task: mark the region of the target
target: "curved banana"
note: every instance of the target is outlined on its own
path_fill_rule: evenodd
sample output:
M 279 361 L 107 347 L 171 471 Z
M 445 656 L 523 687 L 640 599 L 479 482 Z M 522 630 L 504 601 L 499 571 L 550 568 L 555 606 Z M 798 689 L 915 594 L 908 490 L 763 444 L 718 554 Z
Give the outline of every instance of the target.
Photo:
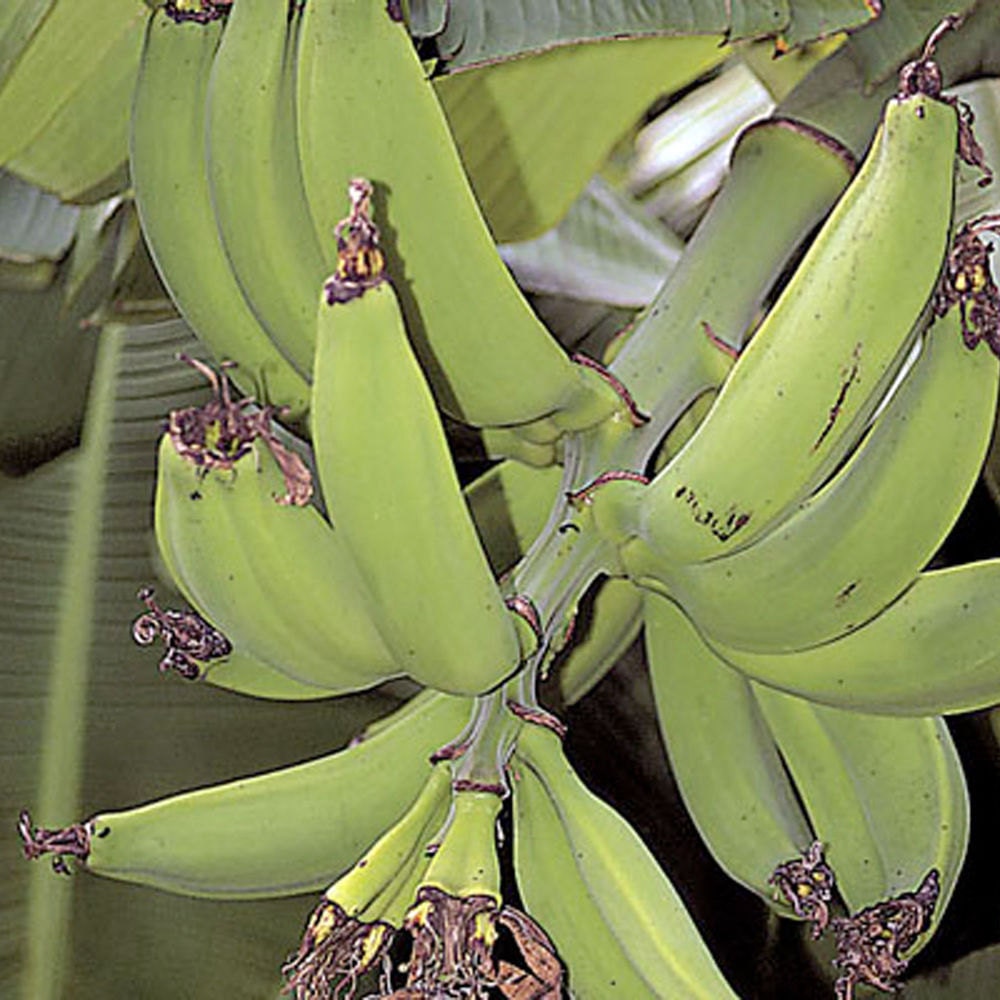
M 644 601 L 645 643 L 649 673 L 660 730 L 683 801 L 709 851 L 727 874 L 771 903 L 773 894 L 767 879 L 778 863 L 803 851 L 815 839 L 780 756 L 779 750 L 762 714 L 750 682 L 712 653 L 676 604 L 657 596 L 647 594 Z
M 986 351 L 970 352 L 963 343 L 957 308 L 929 329 L 918 358 L 855 452 L 832 479 L 773 530 L 733 554 L 701 563 L 680 565 L 650 583 L 678 602 L 712 641 L 756 652 L 785 652 L 826 642 L 854 629 L 878 613 L 910 585 L 952 528 L 972 491 L 990 442 L 997 402 L 998 359 Z
M 839 891 L 852 912 L 918 885 L 930 868 L 940 876 L 940 894 L 932 925 L 936 926 L 946 907 L 964 860 L 969 832 L 969 803 L 962 767 L 945 722 L 939 717 L 912 719 L 882 717 L 831 709 L 754 684 L 755 697 L 791 775 L 818 839 L 827 845 L 826 858 L 836 872 Z
M 656 576 L 661 566 L 713 558 L 748 544 L 820 484 L 852 447 L 906 353 L 912 332 L 934 289 L 945 255 L 952 212 L 957 128 L 955 108 L 919 92 L 890 99 L 868 156 L 734 369 L 712 409 L 683 450 L 646 488 L 638 517 L 638 539 L 623 557 L 635 577 Z
M 352 176 L 371 177 L 392 235 L 385 252 L 405 316 L 442 407 L 453 416 L 473 425 L 493 426 L 525 423 L 554 414 L 564 430 L 595 424 L 618 408 L 618 399 L 593 372 L 573 364 L 528 307 L 498 255 L 463 170 L 443 114 L 404 25 L 384 5 L 370 0 L 315 0 L 305 6 L 298 50 L 297 116 L 303 178 L 316 229 L 323 241 L 340 214 L 341 193 Z
M 302 764 L 177 795 L 125 811 L 101 813 L 64 831 L 33 831 L 25 818 L 26 850 L 30 857 L 51 853 L 65 868 L 67 855 L 74 855 L 92 873 L 189 895 L 225 899 L 274 897 L 321 889 L 405 814 L 433 774 L 428 756 L 457 733 L 469 717 L 469 700 L 424 694 L 411 701 L 371 735 L 335 753 Z
M 902 596 L 864 626 L 836 640 L 809 649 L 783 654 L 752 653 L 712 643 L 721 657 L 748 676 L 765 684 L 827 705 L 879 714 L 925 716 L 929 714 L 968 712 L 1000 702 L 1000 628 L 995 611 L 1000 578 L 1000 560 L 989 560 L 923 573 Z
M 251 309 L 233 273 L 215 223 L 205 162 L 205 96 L 223 22 L 176 24 L 160 9 L 150 19 L 134 98 L 130 140 L 130 168 L 143 230 L 159 274 L 186 321 L 220 360 L 238 361 L 237 380 L 245 394 L 256 393 L 263 401 L 289 407 L 292 416 L 301 416 L 308 406 L 309 386 L 268 336 Z
M 576 997 L 603 1000 L 610 997 L 732 998 L 736 996 L 719 971 L 674 888 L 634 831 L 618 814 L 586 789 L 562 753 L 559 736 L 545 727 L 530 725 L 521 728 L 515 759 L 518 775 L 515 785 L 515 868 L 527 907 L 548 930 L 570 972 L 570 988 Z
M 411 808 L 363 854 L 347 872 L 331 885 L 310 917 L 298 953 L 290 958 L 282 970 L 287 980 L 286 990 L 298 997 L 315 997 L 337 982 L 348 983 L 377 964 L 388 949 L 396 932 L 402 928 L 407 909 L 415 897 L 415 881 L 430 863 L 429 843 L 446 818 L 450 795 L 450 770 L 448 764 L 437 764 Z
M 191 604 L 228 638 L 233 647 L 298 682 L 337 693 L 363 689 L 401 673 L 373 621 L 361 576 L 342 536 L 313 507 L 277 503 L 287 485 L 273 454 L 258 442 L 226 469 L 201 468 L 183 451 L 176 434 L 166 434 L 160 442 L 155 507 L 155 528 L 161 554 L 178 587 Z M 222 434 L 220 424 L 210 424 L 208 434 Z M 186 419 L 182 410 L 172 418 L 175 426 Z
M 206 98 L 206 151 L 212 203 L 225 251 L 248 302 L 273 341 L 304 378 L 309 381 L 314 357 L 316 291 L 329 271 L 313 226 L 301 179 L 295 123 L 295 59 L 301 13 L 273 0 L 240 0 L 227 17 L 225 31 L 214 60 Z
M 317 461 L 332 519 L 353 554 L 371 597 L 371 613 L 399 667 L 423 684 L 456 693 L 478 693 L 493 687 L 518 667 L 521 655 L 516 631 L 483 552 L 459 486 L 434 402 L 409 343 L 393 287 L 382 272 L 377 234 L 367 214 L 370 188 L 365 181 L 352 182 L 353 211 L 340 229 L 341 260 L 319 306 L 317 350 L 312 401 L 312 421 Z

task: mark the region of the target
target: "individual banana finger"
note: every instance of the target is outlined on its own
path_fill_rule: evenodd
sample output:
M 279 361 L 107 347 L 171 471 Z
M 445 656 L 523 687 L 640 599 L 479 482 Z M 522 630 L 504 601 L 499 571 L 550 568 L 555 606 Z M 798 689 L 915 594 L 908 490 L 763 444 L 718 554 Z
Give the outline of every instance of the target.
M 709 851 L 728 875 L 770 902 L 774 895 L 767 879 L 778 863 L 803 851 L 815 838 L 786 771 L 777 746 L 758 705 L 750 682 L 712 653 L 676 604 L 651 594 L 644 601 L 645 642 L 649 672 L 660 729 L 684 803 Z
M 459 731 L 469 716 L 470 704 L 467 699 L 422 695 L 398 711 L 391 722 L 347 748 L 309 762 L 181 794 L 124 811 L 102 813 L 62 831 L 34 830 L 28 818 L 21 819 L 26 851 L 31 858 L 52 854 L 56 863 L 67 869 L 67 857 L 77 857 L 88 872 L 198 897 L 248 899 L 290 895 L 323 888 L 408 810 L 433 772 L 427 757 Z
M 226 636 L 233 647 L 298 682 L 338 693 L 366 688 L 401 672 L 381 637 L 370 613 L 363 580 L 343 537 L 308 502 L 309 476 L 271 436 L 269 412 L 248 410 L 245 401 L 232 401 L 224 372 L 221 381 L 206 369 L 216 382 L 216 395 L 206 406 L 175 412 L 160 444 L 155 503 L 155 524 L 158 543 L 167 567 L 181 591 L 200 613 Z M 291 487 L 286 471 L 292 466 Z
M 206 96 L 206 157 L 212 204 L 226 254 L 250 306 L 274 342 L 304 378 L 309 381 L 314 356 L 316 291 L 329 270 L 312 224 L 301 178 L 295 129 L 295 62 L 301 11 L 271 0 L 241 0 L 228 15 L 224 35 L 214 59 Z
M 287 406 L 291 417 L 301 417 L 308 407 L 309 386 L 269 337 L 250 307 L 234 275 L 215 224 L 205 160 L 205 98 L 223 21 L 175 23 L 162 9 L 154 12 L 149 21 L 134 98 L 130 136 L 130 169 L 142 227 L 159 274 L 186 321 L 221 361 L 237 361 L 236 377 L 245 394 L 254 394 L 264 402 Z
M 312 403 L 314 438 L 318 466 L 334 524 L 354 556 L 369 594 L 375 622 L 400 668 L 422 683 L 451 692 L 478 693 L 493 687 L 518 667 L 521 656 L 517 633 L 489 567 L 461 493 L 434 402 L 409 342 L 393 288 L 383 272 L 377 233 L 368 215 L 371 187 L 361 180 L 352 182 L 352 211 L 339 230 L 340 259 L 337 272 L 328 282 L 318 312 L 318 339 Z
M 588 791 L 562 753 L 560 738 L 549 728 L 530 724 L 521 730 L 515 761 L 540 783 L 564 830 L 564 837 L 587 894 L 645 987 L 637 996 L 735 998 L 673 887 L 633 829 L 616 812 Z M 562 952 L 567 946 L 566 937 L 543 914 L 539 914 Z M 572 957 L 563 955 L 572 968 Z

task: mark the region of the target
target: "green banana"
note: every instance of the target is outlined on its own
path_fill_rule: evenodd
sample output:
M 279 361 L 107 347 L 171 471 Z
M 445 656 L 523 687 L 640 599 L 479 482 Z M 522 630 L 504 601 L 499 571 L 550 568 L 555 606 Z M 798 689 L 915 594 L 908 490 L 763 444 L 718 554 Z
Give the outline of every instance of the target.
M 682 606 L 707 636 L 727 646 L 759 652 L 785 652 L 829 641 L 872 618 L 906 589 L 937 550 L 961 512 L 974 485 L 989 444 L 997 402 L 998 370 L 996 357 L 984 351 L 970 352 L 963 343 L 957 308 L 930 328 L 917 360 L 848 462 L 816 493 L 774 529 L 733 554 L 701 563 L 681 565 L 650 582 Z
M 4 84 L 12 70 L 54 5 L 55 0 L 8 0 L 0 9 L 0 88 Z
M 139 0 L 91 0 L 87 3 L 56 2 L 31 36 L 0 89 L 0 165 L 5 165 L 48 128 L 64 105 L 79 97 L 94 67 L 99 66 L 113 53 L 120 39 L 132 33 L 148 16 L 148 7 Z
M 629 997 L 730 998 L 736 997 L 717 967 L 673 887 L 634 831 L 618 814 L 586 789 L 564 756 L 558 735 L 543 726 L 523 726 L 514 761 L 520 777 L 515 782 L 515 866 L 526 905 L 548 930 L 571 972 L 570 989 L 579 998 Z
M 270 451 L 259 444 L 227 469 L 202 470 L 179 451 L 174 435 L 168 434 L 160 441 L 155 509 L 156 539 L 167 567 L 184 596 L 227 637 L 234 648 L 295 681 L 335 694 L 369 687 L 401 672 L 384 644 L 368 610 L 364 584 L 341 532 L 332 529 L 314 507 L 276 504 L 285 487 L 282 472 Z M 208 679 L 214 682 L 217 667 L 208 670 Z
M 989 560 L 925 573 L 895 602 L 862 627 L 834 641 L 805 650 L 783 654 L 762 654 L 733 649 L 713 642 L 718 654 L 746 675 L 768 685 L 823 704 L 872 713 L 920 716 L 971 711 L 996 704 L 1000 687 L 1000 630 L 995 613 L 996 594 L 1000 583 L 1000 560 Z
M 891 99 L 868 156 L 735 367 L 708 416 L 678 456 L 645 488 L 636 524 L 637 541 L 623 557 L 633 576 L 656 575 L 661 565 L 710 559 L 750 543 L 824 480 L 854 444 L 909 348 L 911 333 L 930 299 L 944 260 L 952 212 L 958 119 L 954 107 L 919 92 Z
M 319 996 L 337 977 L 346 982 L 365 972 L 382 958 L 402 924 L 416 888 L 411 883 L 427 868 L 429 842 L 447 816 L 451 772 L 447 764 L 436 765 L 420 794 L 400 820 L 383 834 L 347 872 L 326 890 L 322 900 L 311 915 L 299 950 L 282 968 L 287 980 L 286 990 L 305 996 Z M 397 901 L 404 895 L 410 902 Z
M 469 716 L 469 700 L 423 694 L 402 708 L 372 735 L 336 752 L 305 763 L 181 794 L 125 811 L 101 813 L 64 831 L 32 831 L 27 817 L 21 822 L 26 834 L 25 850 L 32 857 L 50 853 L 65 867 L 67 854 L 78 857 L 86 870 L 99 875 L 190 895 L 223 899 L 247 899 L 280 896 L 322 889 L 407 811 L 434 772 L 427 757 L 459 731 Z
M 935 927 L 947 905 L 964 860 L 969 830 L 969 803 L 961 764 L 943 719 L 937 718 L 908 719 L 879 717 L 818 706 L 798 698 L 754 685 L 756 699 L 785 761 L 816 834 L 827 846 L 827 860 L 836 872 L 839 891 L 852 912 L 918 885 L 929 869 L 936 869 L 940 877 L 940 895 L 933 922 Z
M 216 220 L 229 261 L 251 307 L 270 337 L 308 382 L 314 357 L 316 292 L 329 270 L 313 227 L 302 184 L 295 131 L 295 56 L 301 14 L 274 0 L 240 0 L 228 16 L 225 31 L 214 60 L 207 92 L 206 135 L 208 174 Z
M 237 282 L 215 224 L 205 163 L 205 121 L 206 91 L 223 23 L 175 23 L 160 9 L 150 17 L 134 99 L 130 140 L 130 166 L 142 227 L 158 271 L 183 317 L 219 359 L 239 362 L 235 378 L 245 394 L 255 393 L 264 401 L 289 407 L 292 416 L 302 416 L 308 404 L 309 386 L 270 339 L 255 316 Z
M 371 177 L 392 233 L 386 252 L 403 310 L 442 407 L 453 416 L 473 425 L 492 426 L 525 423 L 553 415 L 562 431 L 595 424 L 618 408 L 618 398 L 594 372 L 573 364 L 532 313 L 500 259 L 476 203 L 438 102 L 403 23 L 393 18 L 386 5 L 365 0 L 315 0 L 306 5 L 299 39 L 296 106 L 303 179 L 316 230 L 323 240 L 339 214 L 340 194 L 352 176 Z
M 773 894 L 767 878 L 779 862 L 804 850 L 814 838 L 749 681 L 724 663 L 704 642 L 674 603 L 654 595 L 644 596 L 645 648 L 658 721 L 673 773 L 687 809 L 709 851 L 727 874 L 771 903 Z
M 357 180 L 352 185 L 353 212 L 340 228 L 341 260 L 320 301 L 312 405 L 314 442 L 321 481 L 337 529 L 354 555 L 372 600 L 372 615 L 398 665 L 422 684 L 457 693 L 477 693 L 493 687 L 517 668 L 521 657 L 517 632 L 492 575 L 461 493 L 434 402 L 409 342 L 393 287 L 382 272 L 376 232 L 367 214 L 370 186 Z

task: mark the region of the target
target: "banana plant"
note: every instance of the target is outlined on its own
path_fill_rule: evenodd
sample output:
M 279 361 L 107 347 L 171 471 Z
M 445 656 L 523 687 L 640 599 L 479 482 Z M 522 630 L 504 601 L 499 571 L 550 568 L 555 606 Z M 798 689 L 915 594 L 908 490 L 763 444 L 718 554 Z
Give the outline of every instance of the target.
M 765 911 L 835 950 L 826 988 L 842 1000 L 867 987 L 892 991 L 948 914 L 970 842 L 967 781 L 945 717 L 1000 704 L 1000 629 L 992 612 L 1000 562 L 935 563 L 986 462 L 997 410 L 1000 303 L 992 259 L 1000 202 L 990 189 L 997 127 L 988 84 L 949 85 L 990 65 L 991 4 L 956 3 L 936 11 L 859 0 L 705 4 L 571 4 L 550 19 L 483 0 L 310 0 L 21 1 L 0 17 L 0 165 L 12 173 L 10 204 L 49 198 L 10 240 L 10 269 L 89 331 L 90 393 L 13 427 L 5 453 L 22 479 L 0 483 L 0 533 L 12 552 L 7 627 L 32 705 L 45 704 L 10 815 L 31 868 L 25 927 L 12 939 L 9 984 L 31 998 L 108 994 L 128 926 L 101 941 L 86 912 L 102 891 L 152 899 L 135 933 L 173 916 L 191 966 L 177 979 L 151 962 L 139 986 L 144 996 L 239 994 L 398 1000 L 758 996 L 751 978 L 714 941 L 678 867 L 602 795 L 575 749 L 577 712 L 640 634 L 651 710 L 682 805 L 711 860 Z M 652 100 L 732 69 L 766 91 L 760 46 L 795 60 L 767 105 L 751 99 L 678 135 L 670 160 L 695 174 L 716 146 L 729 154 L 717 192 L 689 196 L 694 230 L 682 241 L 629 195 L 629 144 Z M 178 764 L 143 786 L 129 773 L 99 802 L 83 754 L 124 671 L 143 670 L 141 723 Z M 251 944 L 198 975 L 195 938 L 232 937 L 249 927 Z M 67 957 L 63 942 L 75 926 L 102 961 Z M 79 448 L 50 459 L 74 418 L 83 424 Z M 34 569 L 27 550 L 42 538 L 52 555 Z M 64 332 L 52 338 L 58 363 L 74 357 Z M 554 292 L 569 322 L 544 322 Z M 33 430 L 49 437 L 16 466 Z M 69 208 L 27 182 L 94 208 Z M 460 460 L 471 437 L 478 463 Z

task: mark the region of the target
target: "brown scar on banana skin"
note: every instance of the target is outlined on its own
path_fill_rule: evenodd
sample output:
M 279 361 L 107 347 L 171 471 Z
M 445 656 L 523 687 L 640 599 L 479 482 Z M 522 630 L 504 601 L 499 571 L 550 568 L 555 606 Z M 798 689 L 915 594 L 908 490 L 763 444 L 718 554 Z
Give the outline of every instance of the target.
M 815 453 L 832 430 L 841 412 L 851 387 L 860 380 L 860 360 L 862 345 L 859 341 L 853 349 L 851 365 L 841 372 L 842 382 L 836 398 L 828 413 L 827 423 L 814 443 L 811 450 Z

